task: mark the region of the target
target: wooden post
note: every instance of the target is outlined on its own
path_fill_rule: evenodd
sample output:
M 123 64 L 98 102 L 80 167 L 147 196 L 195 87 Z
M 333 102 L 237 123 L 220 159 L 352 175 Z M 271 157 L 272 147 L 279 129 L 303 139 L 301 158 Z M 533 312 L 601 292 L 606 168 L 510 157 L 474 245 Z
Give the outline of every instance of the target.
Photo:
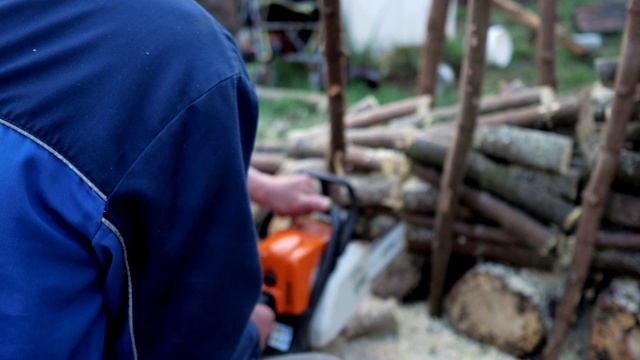
M 445 26 L 450 0 L 442 0 L 438 1 L 432 1 L 430 13 L 427 26 L 427 32 L 424 44 L 421 51 L 421 57 L 418 71 L 419 77 L 419 94 L 430 95 L 433 100 L 431 104 L 433 107 L 436 97 L 436 89 L 438 76 L 437 69 L 442 57 L 443 50 L 445 39 Z
M 574 321 L 576 307 L 580 299 L 582 291 L 591 263 L 596 237 L 617 165 L 621 148 L 624 142 L 625 127 L 632 111 L 634 90 L 640 75 L 640 67 L 637 63 L 640 53 L 640 0 L 628 0 L 627 19 L 624 36 L 622 43 L 621 59 L 616 79 L 616 94 L 613 101 L 611 114 L 606 123 L 600 146 L 601 152 L 583 195 L 582 206 L 584 210 L 577 229 L 577 244 L 566 280 L 564 293 L 558 305 L 550 337 L 544 351 L 544 359 L 557 359 L 569 324 Z
M 343 47 L 343 36 L 341 18 L 340 0 L 320 0 L 320 11 L 323 33 L 323 50 L 326 67 L 326 74 L 324 79 L 325 85 L 325 90 L 329 99 L 329 116 L 331 127 L 331 132 L 330 151 L 327 157 L 327 169 L 332 173 L 340 172 L 343 155 L 345 151 L 344 128 L 344 117 L 346 82 L 345 53 Z
M 537 85 L 547 85 L 557 89 L 557 81 L 555 67 L 556 45 L 555 30 L 557 15 L 557 5 L 556 0 L 539 0 L 540 26 L 537 33 L 536 44 Z
M 472 0 L 470 4 L 470 11 L 466 25 L 465 56 L 461 81 L 461 109 L 453 144 L 448 152 L 440 189 L 439 204 L 436 217 L 435 231 L 436 239 L 433 244 L 432 258 L 433 262 L 433 268 L 430 289 L 430 315 L 435 316 L 440 316 L 442 312 L 442 299 L 444 283 L 452 248 L 452 231 L 453 221 L 458 204 L 459 190 L 465 173 L 467 156 L 473 135 L 481 92 L 481 88 L 485 62 L 485 50 L 487 29 L 489 25 L 492 0 Z

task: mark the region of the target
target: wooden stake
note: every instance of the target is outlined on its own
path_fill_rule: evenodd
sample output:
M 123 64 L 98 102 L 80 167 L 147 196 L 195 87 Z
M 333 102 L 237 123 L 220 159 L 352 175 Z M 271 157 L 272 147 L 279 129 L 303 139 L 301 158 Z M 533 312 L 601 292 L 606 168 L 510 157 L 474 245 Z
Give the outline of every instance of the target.
M 436 89 L 438 77 L 437 69 L 442 57 L 443 50 L 445 39 L 445 32 L 444 30 L 450 1 L 445 0 L 439 1 L 432 1 L 430 13 L 427 26 L 427 32 L 421 54 L 421 59 L 418 71 L 419 77 L 419 94 L 430 95 L 433 100 L 432 107 L 436 97 Z
M 624 142 L 625 128 L 632 111 L 635 85 L 640 75 L 640 67 L 636 62 L 640 55 L 640 0 L 629 0 L 627 21 L 622 45 L 621 58 L 616 80 L 616 95 L 613 101 L 611 115 L 606 124 L 601 143 L 601 153 L 583 195 L 582 206 L 584 211 L 578 225 L 577 236 L 577 245 L 566 281 L 565 290 L 557 309 L 551 334 L 544 351 L 545 360 L 557 359 L 569 325 L 574 320 L 576 307 L 581 297 L 581 292 L 590 266 L 593 253 L 595 240 L 618 161 L 620 150 Z
M 475 0 L 470 2 L 470 13 L 466 27 L 465 55 L 461 81 L 461 108 L 453 145 L 447 155 L 442 181 L 435 227 L 436 238 L 432 254 L 433 268 L 430 289 L 430 315 L 435 316 L 440 316 L 442 312 L 442 300 L 444 281 L 452 248 L 452 227 L 458 203 L 458 189 L 462 183 L 465 172 L 467 154 L 471 145 L 476 119 L 481 90 L 485 61 L 486 36 L 490 20 L 491 8 L 491 0 Z
M 557 14 L 557 5 L 556 0 L 539 0 L 540 24 L 537 35 L 536 42 L 537 85 L 549 85 L 555 89 L 557 88 L 557 82 L 555 66 L 556 45 L 555 30 Z
M 327 72 L 325 78 L 325 90 L 329 99 L 329 116 L 331 127 L 331 138 L 330 151 L 327 157 L 327 167 L 329 171 L 335 173 L 338 168 L 341 168 L 341 157 L 345 152 L 344 129 L 343 116 L 344 118 L 346 76 L 345 57 L 345 53 L 343 47 L 343 40 L 342 23 L 340 5 L 340 0 L 321 0 L 320 13 L 324 36 L 323 49 Z

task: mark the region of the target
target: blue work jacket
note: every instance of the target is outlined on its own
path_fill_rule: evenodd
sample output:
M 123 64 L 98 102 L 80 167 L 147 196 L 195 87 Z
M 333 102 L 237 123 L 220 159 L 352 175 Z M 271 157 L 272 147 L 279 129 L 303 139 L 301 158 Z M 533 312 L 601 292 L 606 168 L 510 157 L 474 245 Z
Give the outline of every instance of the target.
M 249 356 L 253 348 L 235 352 L 242 339 L 256 339 L 256 328 L 247 321 L 260 292 L 260 269 L 245 179 L 254 141 L 257 118 L 257 98 L 232 37 L 198 5 L 192 0 L 2 0 L 0 10 L 0 359 L 227 359 Z

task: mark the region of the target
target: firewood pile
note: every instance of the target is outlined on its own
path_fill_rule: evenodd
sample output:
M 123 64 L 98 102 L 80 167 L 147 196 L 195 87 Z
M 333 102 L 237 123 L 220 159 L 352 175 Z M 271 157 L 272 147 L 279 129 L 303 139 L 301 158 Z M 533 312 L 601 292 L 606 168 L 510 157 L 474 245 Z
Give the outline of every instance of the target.
M 453 227 L 454 243 L 445 306 L 449 321 L 460 332 L 471 338 L 491 344 L 515 356 L 528 356 L 540 352 L 550 330 L 554 306 L 561 295 L 568 268 L 576 248 L 576 229 L 581 217 L 581 192 L 596 163 L 601 130 L 614 96 L 613 89 L 600 83 L 579 93 L 568 96 L 557 96 L 549 87 L 514 84 L 507 85 L 500 94 L 482 96 L 479 104 L 477 121 Z M 359 239 L 374 239 L 400 220 L 406 224 L 406 252 L 391 265 L 373 285 L 373 292 L 380 296 L 405 300 L 427 295 L 424 289 L 430 275 L 430 255 L 434 242 L 434 224 L 441 196 L 439 189 L 446 154 L 455 137 L 454 125 L 460 106 L 430 107 L 429 96 L 420 96 L 379 106 L 375 99 L 367 98 L 347 110 L 344 121 L 346 149 L 337 173 L 349 179 L 356 192 L 361 210 L 357 233 Z M 640 359 L 640 228 L 640 111 L 640 105 L 629 123 L 614 180 L 597 235 L 590 276 L 592 284 L 583 293 L 583 300 L 594 302 L 589 350 L 590 358 Z M 323 125 L 291 132 L 282 144 L 258 144 L 252 160 L 253 167 L 269 173 L 291 173 L 305 169 L 324 170 L 329 146 L 329 127 Z M 348 205 L 348 195 L 337 193 L 334 198 L 342 205 Z

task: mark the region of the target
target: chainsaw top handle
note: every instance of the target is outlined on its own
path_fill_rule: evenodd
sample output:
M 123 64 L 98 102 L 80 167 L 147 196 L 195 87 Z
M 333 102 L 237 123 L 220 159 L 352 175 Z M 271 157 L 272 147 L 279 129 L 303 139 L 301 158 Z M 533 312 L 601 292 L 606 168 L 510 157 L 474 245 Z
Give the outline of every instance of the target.
M 331 184 L 336 184 L 342 186 L 347 189 L 350 207 L 345 221 L 343 226 L 338 226 L 340 229 L 340 234 L 338 234 L 340 240 L 336 255 L 340 255 L 346 246 L 352 235 L 355 230 L 356 223 L 359 210 L 359 204 L 354 190 L 350 183 L 344 178 L 339 177 L 330 173 L 326 173 L 309 170 L 300 171 L 319 180 L 321 184 L 321 191 L 324 196 L 331 197 Z M 334 203 L 330 206 L 336 210 L 341 210 L 339 206 Z M 332 211 L 333 209 L 329 211 L 330 214 L 341 213 L 341 211 Z M 339 225 L 340 219 L 336 225 L 334 222 L 334 226 Z M 335 223 L 334 215 L 332 219 Z
M 331 185 L 336 184 L 346 188 L 349 198 L 350 209 L 348 211 L 346 220 L 341 217 L 342 212 L 340 207 L 333 203 L 327 213 L 330 217 L 334 228 L 334 232 L 338 231 L 340 233 L 332 234 L 332 238 L 337 238 L 339 242 L 335 245 L 335 250 L 334 255 L 337 257 L 342 253 L 355 230 L 356 222 L 359 209 L 358 201 L 354 190 L 350 183 L 345 179 L 329 173 L 307 170 L 299 171 L 320 181 L 322 195 L 331 197 Z M 260 223 L 258 231 L 259 238 L 265 238 L 268 232 L 268 226 L 274 215 L 270 210 L 264 217 Z

